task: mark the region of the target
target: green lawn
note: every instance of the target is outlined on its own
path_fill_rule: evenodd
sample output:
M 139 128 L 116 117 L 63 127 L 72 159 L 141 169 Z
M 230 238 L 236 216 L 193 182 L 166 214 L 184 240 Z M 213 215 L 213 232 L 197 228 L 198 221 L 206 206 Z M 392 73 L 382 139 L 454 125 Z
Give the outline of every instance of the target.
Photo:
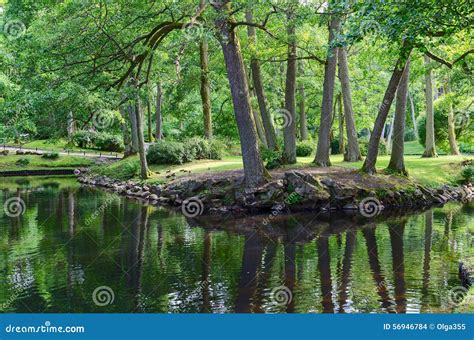
M 82 157 L 74 156 L 60 156 L 57 160 L 45 159 L 40 156 L 32 155 L 10 155 L 6 156 L 0 156 L 0 171 L 22 170 L 45 169 L 55 168 L 70 169 L 74 169 L 80 167 L 87 167 L 93 165 L 94 161 L 91 159 Z M 29 164 L 25 166 L 21 166 L 16 163 L 20 159 L 29 159 Z

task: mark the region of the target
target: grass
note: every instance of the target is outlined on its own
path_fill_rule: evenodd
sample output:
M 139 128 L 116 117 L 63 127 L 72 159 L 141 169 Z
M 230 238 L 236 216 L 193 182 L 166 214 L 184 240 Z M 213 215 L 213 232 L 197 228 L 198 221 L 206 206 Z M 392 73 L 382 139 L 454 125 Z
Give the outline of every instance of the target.
M 461 178 L 460 173 L 461 169 L 460 162 L 467 159 L 474 159 L 472 156 L 441 156 L 437 158 L 422 158 L 419 156 L 405 156 L 405 161 L 410 177 L 419 183 L 428 186 L 435 187 L 445 184 L 457 184 Z M 186 163 L 182 165 L 150 165 L 152 175 L 148 182 L 166 183 L 174 178 L 167 178 L 171 173 L 175 173 L 175 178 L 189 175 L 188 170 L 192 174 L 196 174 L 212 172 L 217 173 L 229 170 L 242 169 L 242 161 L 240 157 L 236 156 L 229 156 L 217 161 L 213 160 L 203 160 Z M 138 157 L 130 157 L 107 166 L 95 167 L 95 171 L 100 174 L 119 179 L 128 179 L 133 177 L 138 179 L 139 171 L 139 162 Z M 348 163 L 343 161 L 342 155 L 334 155 L 330 157 L 334 166 L 357 169 L 361 168 L 363 162 Z M 287 169 L 312 166 L 313 157 L 300 157 L 297 164 L 287 166 L 283 167 Z M 377 164 L 377 168 L 379 172 L 383 172 L 389 162 L 390 156 L 379 156 Z
M 94 164 L 93 160 L 87 158 L 76 156 L 61 156 L 57 159 L 54 160 L 50 159 L 45 159 L 40 156 L 32 155 L 10 155 L 6 156 L 0 156 L 0 171 L 23 170 L 28 170 L 49 169 L 53 168 L 70 169 L 74 169 L 80 167 L 88 167 Z M 29 164 L 25 166 L 20 166 L 15 163 L 20 159 L 29 159 Z
M 108 154 L 111 152 L 98 150 L 97 149 L 85 148 L 80 148 L 70 144 L 67 140 L 63 139 L 53 140 L 37 140 L 33 141 L 23 144 L 21 144 L 22 148 L 27 149 L 36 149 L 43 150 L 60 152 L 64 152 L 68 150 L 75 152 L 81 152 L 85 151 L 88 153 L 97 153 Z M 7 145 L 12 146 L 20 146 L 15 144 L 7 143 Z M 113 152 L 114 156 L 117 152 Z M 122 153 L 118 153 L 119 156 Z

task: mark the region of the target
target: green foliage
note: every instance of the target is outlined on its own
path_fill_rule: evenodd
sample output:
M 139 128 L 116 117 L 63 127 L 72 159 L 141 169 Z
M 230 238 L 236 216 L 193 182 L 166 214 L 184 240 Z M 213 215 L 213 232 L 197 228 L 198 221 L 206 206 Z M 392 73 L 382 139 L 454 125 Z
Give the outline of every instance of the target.
M 186 162 L 192 161 L 194 158 L 194 150 L 186 150 L 185 145 L 179 142 L 163 140 L 159 140 L 149 147 L 147 154 L 147 160 L 149 164 L 182 164 Z
M 314 147 L 314 145 L 309 141 L 301 141 L 303 142 L 298 142 L 296 145 L 296 155 L 299 157 L 307 157 L 311 155 L 313 151 Z
M 413 129 L 409 128 L 408 128 L 406 129 L 405 130 L 404 137 L 404 141 L 408 142 L 410 141 L 414 141 L 418 138 L 417 137 Z
M 22 166 L 28 166 L 30 164 L 30 160 L 27 158 L 21 158 L 16 161 L 16 162 L 17 165 Z
M 260 147 L 260 153 L 263 161 L 268 163 L 264 166 L 268 169 L 274 169 L 280 167 L 282 164 L 282 152 L 280 151 L 271 150 L 266 147 L 262 145 Z
M 133 156 L 135 157 L 130 157 L 110 164 L 110 165 L 98 167 L 93 170 L 98 174 L 117 179 L 121 180 L 125 180 L 133 178 L 139 175 L 140 171 L 140 162 L 137 156 Z
M 123 150 L 124 148 L 122 141 L 119 137 L 108 133 L 89 130 L 78 130 L 72 137 L 72 143 L 76 146 L 82 148 L 92 148 L 104 151 L 119 152 Z
M 463 167 L 462 172 L 461 170 L 461 175 L 465 183 L 473 183 L 474 181 L 474 164 L 471 163 Z
M 47 159 L 55 160 L 59 158 L 59 153 L 55 152 L 50 152 L 48 153 L 44 153 L 42 156 L 42 158 Z
M 362 156 L 367 156 L 368 147 L 369 139 L 367 138 L 361 138 L 360 137 L 359 142 L 360 149 Z M 386 144 L 382 139 L 379 144 L 378 153 L 379 156 L 386 155 L 387 155 L 387 149 Z

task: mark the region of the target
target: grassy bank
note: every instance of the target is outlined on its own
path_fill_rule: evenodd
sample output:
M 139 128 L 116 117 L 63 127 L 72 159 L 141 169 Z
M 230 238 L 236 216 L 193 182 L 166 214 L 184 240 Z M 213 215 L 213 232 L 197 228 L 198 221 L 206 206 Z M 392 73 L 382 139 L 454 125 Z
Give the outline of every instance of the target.
M 61 156 L 57 159 L 46 159 L 36 155 L 10 155 L 6 156 L 0 156 L 0 171 L 26 170 L 55 169 L 74 169 L 80 167 L 87 167 L 91 166 L 95 163 L 92 159 L 75 156 Z M 19 164 L 20 159 L 28 160 L 28 164 L 24 165 Z
M 411 178 L 417 182 L 424 185 L 435 187 L 445 184 L 457 184 L 461 179 L 461 162 L 468 159 L 474 159 L 472 156 L 441 156 L 437 158 L 430 159 L 422 158 L 419 156 L 405 156 L 405 162 Z M 217 174 L 229 170 L 237 170 L 242 168 L 242 161 L 240 157 L 234 156 L 230 156 L 218 161 L 208 160 L 195 161 L 181 165 L 151 165 L 152 176 L 147 182 L 165 183 L 179 177 L 213 172 Z M 102 175 L 114 178 L 121 179 L 138 178 L 139 168 L 139 162 L 137 157 L 133 157 L 119 161 L 107 166 L 98 167 L 93 170 Z M 330 157 L 334 167 L 340 167 L 358 169 L 362 166 L 362 162 L 350 163 L 344 162 L 341 155 L 335 155 Z M 300 157 L 297 164 L 283 167 L 285 169 L 312 167 L 313 157 Z M 382 174 L 389 161 L 390 156 L 382 156 L 378 158 L 377 169 Z

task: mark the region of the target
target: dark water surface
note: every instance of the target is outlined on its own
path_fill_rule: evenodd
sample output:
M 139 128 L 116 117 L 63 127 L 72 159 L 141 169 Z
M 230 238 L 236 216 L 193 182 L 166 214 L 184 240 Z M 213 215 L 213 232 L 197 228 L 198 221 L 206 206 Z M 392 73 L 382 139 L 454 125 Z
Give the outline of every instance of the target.
M 180 214 L 163 209 L 144 206 L 137 202 L 97 190 L 78 187 L 73 179 L 21 180 L 11 178 L 0 181 L 0 312 L 97 312 L 232 313 L 237 312 L 354 313 L 388 312 L 411 313 L 452 312 L 455 307 L 449 297 L 450 292 L 461 284 L 458 275 L 458 263 L 467 254 L 472 238 L 474 208 L 472 204 L 454 204 L 409 216 L 384 220 L 357 222 L 353 219 L 334 216 L 330 219 L 310 214 L 277 217 L 263 227 L 263 218 L 235 219 L 223 216 L 220 222 L 188 221 Z M 15 197 L 21 198 L 23 213 L 18 216 L 14 208 L 4 209 Z

